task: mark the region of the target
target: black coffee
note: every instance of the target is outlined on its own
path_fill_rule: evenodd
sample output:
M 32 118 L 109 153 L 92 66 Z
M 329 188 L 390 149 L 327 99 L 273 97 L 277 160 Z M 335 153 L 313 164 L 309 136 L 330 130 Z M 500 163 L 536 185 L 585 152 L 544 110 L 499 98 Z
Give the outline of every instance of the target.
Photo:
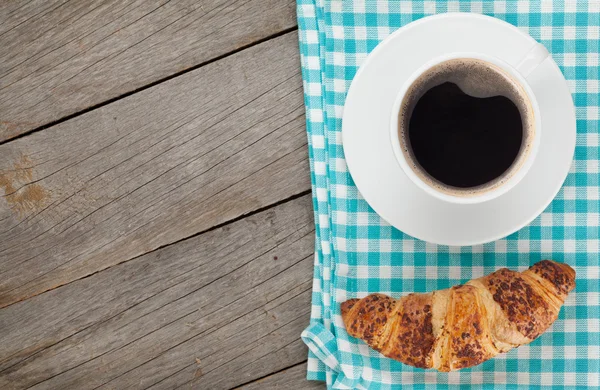
M 472 97 L 465 93 L 454 83 L 447 82 L 429 89 L 416 103 L 409 121 L 409 140 L 414 157 L 423 169 L 436 180 L 453 187 L 466 188 L 481 186 L 499 177 L 512 165 L 519 153 L 523 137 L 523 126 L 519 109 L 509 98 L 502 96 L 483 98 Z
M 530 149 L 534 133 L 533 109 L 526 93 L 514 79 L 497 66 L 482 60 L 465 58 L 446 61 L 426 71 L 414 81 L 408 89 L 402 102 L 399 115 L 399 135 L 402 151 L 414 172 L 423 180 L 441 191 L 461 196 L 471 196 L 501 185 L 520 168 Z

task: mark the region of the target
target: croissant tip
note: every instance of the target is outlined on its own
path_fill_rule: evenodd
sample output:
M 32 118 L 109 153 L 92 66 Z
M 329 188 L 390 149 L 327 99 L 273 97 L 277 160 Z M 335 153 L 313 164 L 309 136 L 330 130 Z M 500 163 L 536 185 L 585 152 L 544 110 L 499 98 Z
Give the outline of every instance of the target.
M 576 272 L 570 265 L 552 260 L 547 259 L 538 262 L 531 266 L 530 270 L 536 273 L 556 286 L 556 287 L 561 293 L 566 294 L 575 288 L 575 284 Z
M 340 305 L 340 307 L 342 318 L 345 322 L 347 316 L 349 312 L 359 299 L 351 299 L 344 302 Z
M 576 273 L 576 272 L 571 266 L 566 263 L 562 263 L 554 262 L 556 263 L 563 267 L 565 271 L 574 277 L 575 277 Z

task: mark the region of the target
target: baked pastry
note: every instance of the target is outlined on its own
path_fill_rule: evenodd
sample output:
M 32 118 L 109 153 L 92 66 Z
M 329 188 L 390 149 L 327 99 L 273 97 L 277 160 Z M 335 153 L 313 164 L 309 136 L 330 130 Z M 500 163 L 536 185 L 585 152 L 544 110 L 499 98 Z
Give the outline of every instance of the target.
M 567 295 L 575 286 L 575 271 L 566 264 L 546 260 L 536 263 L 524 272 L 517 272 L 504 268 L 491 274 L 448 289 L 422 294 L 413 293 L 398 299 L 381 294 L 372 294 L 362 299 L 351 299 L 341 304 L 342 317 L 347 331 L 351 336 L 362 339 L 372 348 L 386 356 L 412 366 L 423 368 L 434 368 L 440 371 L 452 371 L 477 365 L 501 353 L 532 341 L 545 331 L 556 319 Z

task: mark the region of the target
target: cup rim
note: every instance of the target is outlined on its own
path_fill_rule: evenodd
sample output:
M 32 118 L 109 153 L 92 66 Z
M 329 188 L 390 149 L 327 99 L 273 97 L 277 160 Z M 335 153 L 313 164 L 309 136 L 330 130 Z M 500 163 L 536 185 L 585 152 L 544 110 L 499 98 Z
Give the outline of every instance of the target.
M 537 100 L 527 80 L 511 65 L 496 57 L 472 52 L 455 52 L 436 57 L 429 61 L 416 70 L 405 82 L 397 96 L 392 108 L 390 123 L 392 148 L 396 160 L 400 167 L 413 183 L 430 195 L 447 202 L 458 204 L 474 204 L 486 202 L 496 198 L 506 193 L 518 184 L 529 171 L 538 152 L 541 134 L 541 127 L 540 112 Z M 531 104 L 534 118 L 534 132 L 530 150 L 520 168 L 502 184 L 496 188 L 484 192 L 480 194 L 462 196 L 445 193 L 438 190 L 420 178 L 412 169 L 406 159 L 400 145 L 398 115 L 406 93 L 412 85 L 424 72 L 441 63 L 455 59 L 473 59 L 491 63 L 497 66 L 514 78 L 525 91 Z

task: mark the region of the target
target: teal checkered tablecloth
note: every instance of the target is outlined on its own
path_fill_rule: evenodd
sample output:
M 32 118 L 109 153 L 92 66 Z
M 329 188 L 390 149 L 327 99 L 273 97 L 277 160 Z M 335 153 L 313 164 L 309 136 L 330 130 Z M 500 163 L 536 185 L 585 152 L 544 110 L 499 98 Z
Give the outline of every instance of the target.
M 316 228 L 316 246 L 311 323 L 301 336 L 309 347 L 308 378 L 325 381 L 332 388 L 397 388 L 401 385 L 420 388 L 455 388 L 467 384 L 493 388 L 598 388 L 600 384 L 599 234 L 599 85 L 600 1 L 357 1 L 298 0 L 298 17 Z M 391 227 L 372 210 L 358 192 L 347 170 L 341 142 L 341 123 L 346 93 L 359 66 L 378 43 L 398 28 L 427 15 L 453 11 L 481 13 L 504 20 L 520 28 L 546 46 L 566 77 L 575 101 L 578 133 L 574 163 L 561 191 L 544 212 L 528 226 L 506 238 L 484 245 L 469 247 L 438 246 L 414 239 Z M 442 373 L 410 367 L 383 357 L 346 333 L 340 315 L 339 304 L 347 299 L 379 291 L 396 297 L 409 293 L 443 289 L 492 272 L 501 267 L 522 270 L 545 257 L 565 262 L 577 269 L 577 285 L 562 309 L 559 318 L 547 332 L 530 344 L 500 355 L 478 366 L 451 373 Z

